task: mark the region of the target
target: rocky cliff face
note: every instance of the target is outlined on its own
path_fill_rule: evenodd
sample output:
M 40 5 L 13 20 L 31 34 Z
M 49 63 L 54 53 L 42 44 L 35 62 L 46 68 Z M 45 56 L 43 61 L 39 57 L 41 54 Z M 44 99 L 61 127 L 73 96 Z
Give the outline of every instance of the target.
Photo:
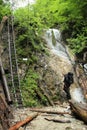
M 73 66 L 67 54 L 68 53 L 65 49 L 65 47 L 62 43 L 61 39 L 61 35 L 59 31 L 60 30 L 47 30 L 47 32 L 46 32 L 44 37 L 43 37 L 46 41 L 48 47 L 47 51 L 49 52 L 49 56 L 45 55 L 38 58 L 40 58 L 39 63 L 40 64 L 38 68 L 39 73 L 41 76 L 41 78 L 39 82 L 40 86 L 40 87 L 44 88 L 49 95 L 50 95 L 51 99 L 53 99 L 55 101 L 59 99 L 62 101 L 64 100 L 66 96 L 63 90 L 64 85 L 63 81 L 64 79 L 64 75 L 68 73 L 69 72 L 73 72 Z M 53 45 L 53 40 L 56 43 L 54 44 Z
M 66 95 L 63 90 L 64 84 L 63 82 L 64 78 L 64 74 L 66 74 L 72 70 L 72 66 L 70 62 L 60 57 L 59 57 L 51 52 L 50 50 L 49 52 L 49 56 L 45 55 L 38 57 L 40 58 L 39 60 L 39 64 L 37 68 L 36 69 L 38 73 L 39 71 L 40 76 L 39 83 L 39 87 L 43 88 L 46 93 L 50 96 L 50 99 L 54 101 L 54 102 L 58 100 L 64 101 L 65 98 L 66 100 Z

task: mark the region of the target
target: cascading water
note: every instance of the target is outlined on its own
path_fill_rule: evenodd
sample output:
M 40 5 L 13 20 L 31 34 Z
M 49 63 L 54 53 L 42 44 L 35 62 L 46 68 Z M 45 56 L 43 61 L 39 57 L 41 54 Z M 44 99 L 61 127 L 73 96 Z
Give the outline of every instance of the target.
M 84 94 L 83 96 L 82 89 L 80 87 L 76 87 L 78 88 L 73 88 L 75 89 L 71 90 L 71 96 L 73 100 L 77 102 L 86 103 L 86 100 L 84 98 Z
M 47 30 L 44 36 L 45 39 L 47 43 L 49 48 L 50 48 L 53 53 L 59 56 L 64 58 L 69 59 L 68 55 L 67 55 L 65 46 L 62 44 L 62 40 L 60 31 L 56 29 L 51 29 Z
M 72 62 L 72 61 L 67 50 L 65 45 L 62 44 L 62 40 L 60 31 L 56 29 L 47 29 L 49 30 L 44 30 L 45 32 L 43 37 L 45 40 L 48 46 L 48 47 L 52 53 L 56 55 L 65 61 L 67 61 L 70 65 L 71 63 L 72 69 L 73 67 Z M 82 90 L 79 86 L 78 88 L 79 85 L 75 85 L 77 86 L 73 88 L 72 87 L 70 91 L 71 95 L 71 98 L 76 101 L 79 102 L 85 103 L 85 100 L 83 95 Z M 73 74 L 74 73 L 74 69 L 73 68 L 72 70 Z

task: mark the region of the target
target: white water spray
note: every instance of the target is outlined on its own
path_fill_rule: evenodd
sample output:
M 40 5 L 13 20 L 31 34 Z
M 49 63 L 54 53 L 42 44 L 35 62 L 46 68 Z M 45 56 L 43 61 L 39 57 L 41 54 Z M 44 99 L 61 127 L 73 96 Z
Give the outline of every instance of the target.
M 79 86 L 78 88 L 76 88 L 72 89 L 70 93 L 71 93 L 71 96 L 74 101 L 82 103 L 86 103 L 86 102 L 83 95 L 82 90 Z
M 50 29 L 45 32 L 47 33 L 45 33 L 43 38 L 45 39 L 47 43 L 49 48 L 50 48 L 53 53 L 59 56 L 64 58 L 69 59 L 68 55 L 67 55 L 65 46 L 62 44 L 62 40 L 60 31 L 56 29 Z M 54 43 L 53 44 L 53 42 L 54 42 Z

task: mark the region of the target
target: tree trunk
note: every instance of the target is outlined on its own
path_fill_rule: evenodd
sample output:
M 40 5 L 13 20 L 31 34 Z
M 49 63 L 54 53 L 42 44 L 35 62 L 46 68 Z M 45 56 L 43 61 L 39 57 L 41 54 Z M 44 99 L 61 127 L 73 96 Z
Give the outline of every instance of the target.
M 67 114 L 71 114 L 69 112 L 65 112 L 55 111 L 51 111 L 38 109 L 29 109 L 32 111 L 44 113 L 53 114 L 61 114 L 59 115 Z

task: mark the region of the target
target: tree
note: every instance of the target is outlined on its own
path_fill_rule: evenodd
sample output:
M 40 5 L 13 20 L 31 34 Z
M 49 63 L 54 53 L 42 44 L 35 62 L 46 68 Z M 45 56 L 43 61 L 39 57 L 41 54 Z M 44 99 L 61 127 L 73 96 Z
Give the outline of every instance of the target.
M 10 8 L 9 3 L 4 3 L 3 0 L 0 0 L 0 21 L 1 21 L 3 16 L 7 15 L 7 16 L 11 14 L 11 12 Z

